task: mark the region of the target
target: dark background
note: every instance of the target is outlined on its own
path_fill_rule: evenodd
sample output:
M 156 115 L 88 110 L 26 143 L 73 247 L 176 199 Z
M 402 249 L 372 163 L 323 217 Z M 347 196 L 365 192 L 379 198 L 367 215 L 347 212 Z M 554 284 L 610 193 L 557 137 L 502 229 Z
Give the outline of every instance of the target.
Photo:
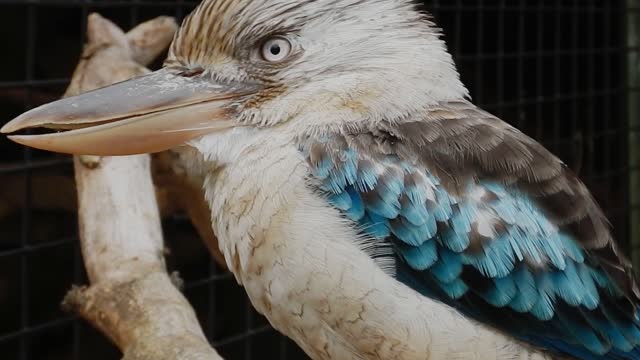
M 476 103 L 515 125 L 547 146 L 580 174 L 608 214 L 618 240 L 630 250 L 630 178 L 635 166 L 630 166 L 631 138 L 639 129 L 629 126 L 630 103 L 638 97 L 638 86 L 629 82 L 628 60 L 639 49 L 627 44 L 627 24 L 638 15 L 638 10 L 629 11 L 624 0 L 434 0 L 424 2 L 446 34 L 445 38 Z M 68 157 L 22 148 L 0 137 L 0 357 L 4 359 L 116 359 L 120 356 L 117 350 L 86 324 L 61 310 L 59 304 L 71 284 L 84 284 L 86 280 L 77 243 L 76 216 L 71 210 L 40 204 L 43 194 L 71 197 L 59 183 L 73 173 Z M 97 11 L 126 29 L 142 21 L 161 15 L 183 17 L 196 5 L 197 1 L 123 0 L 0 0 L 0 125 L 31 107 L 60 98 L 82 49 L 85 19 L 90 12 Z M 305 358 L 296 347 L 269 328 L 268 323 L 251 309 L 242 290 L 229 275 L 217 269 L 186 219 L 177 217 L 165 222 L 165 235 L 171 254 L 168 259 L 171 269 L 180 271 L 187 284 L 185 293 L 195 308 L 209 338 L 223 356 L 229 359 L 275 358 L 288 359 Z

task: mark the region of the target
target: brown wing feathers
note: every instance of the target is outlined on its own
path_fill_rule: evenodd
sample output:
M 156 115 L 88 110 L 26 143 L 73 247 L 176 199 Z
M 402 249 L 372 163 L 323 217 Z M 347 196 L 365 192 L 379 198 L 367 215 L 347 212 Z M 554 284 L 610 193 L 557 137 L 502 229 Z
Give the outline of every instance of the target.
M 571 233 L 592 256 L 592 261 L 597 261 L 616 282 L 635 308 L 640 297 L 630 264 L 611 236 L 610 226 L 604 214 L 586 187 L 569 168 L 540 144 L 505 122 L 465 101 L 444 103 L 428 112 L 425 119 L 390 125 L 383 130 L 393 137 L 394 151 L 402 158 L 411 159 L 434 171 L 450 191 L 455 191 L 469 179 L 489 179 L 501 181 L 529 194 L 536 199 L 537 203 L 560 228 Z

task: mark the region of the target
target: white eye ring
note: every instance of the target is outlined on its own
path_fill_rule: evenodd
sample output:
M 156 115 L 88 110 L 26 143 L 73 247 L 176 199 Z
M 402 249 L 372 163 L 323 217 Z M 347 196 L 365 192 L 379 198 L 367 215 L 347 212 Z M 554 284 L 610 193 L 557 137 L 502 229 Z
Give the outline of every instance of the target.
M 275 37 L 270 39 L 263 43 L 261 50 L 261 55 L 265 61 L 272 62 L 279 62 L 287 58 L 291 54 L 292 46 L 289 40 L 285 38 L 281 37 Z

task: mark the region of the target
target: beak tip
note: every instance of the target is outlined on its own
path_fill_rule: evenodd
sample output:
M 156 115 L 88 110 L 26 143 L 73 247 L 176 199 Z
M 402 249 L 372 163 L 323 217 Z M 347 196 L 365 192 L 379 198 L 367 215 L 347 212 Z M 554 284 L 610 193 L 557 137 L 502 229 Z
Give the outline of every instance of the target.
M 0 129 L 0 134 L 8 134 L 30 127 L 29 121 L 28 120 L 30 117 L 25 116 L 26 113 L 17 117 L 5 124 Z
M 28 135 L 10 135 L 6 137 L 11 141 L 18 144 L 29 147 L 37 149 L 50 151 L 55 152 L 60 152 L 56 147 L 51 144 L 50 138 L 45 135 L 44 136 Z
M 7 138 L 12 141 L 23 145 L 24 141 L 25 136 L 17 135 L 11 135 L 7 136 Z
M 0 128 L 0 133 L 4 134 L 8 134 L 14 132 L 18 130 L 19 129 L 15 126 L 13 121 L 11 121 Z

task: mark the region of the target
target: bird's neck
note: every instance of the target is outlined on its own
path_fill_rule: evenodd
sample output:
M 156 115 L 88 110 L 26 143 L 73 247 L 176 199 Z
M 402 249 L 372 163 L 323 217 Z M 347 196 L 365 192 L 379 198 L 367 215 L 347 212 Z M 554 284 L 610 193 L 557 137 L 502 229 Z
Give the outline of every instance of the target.
M 304 187 L 305 169 L 302 165 L 302 159 L 291 141 L 281 134 L 264 129 L 259 131 L 238 129 L 232 134 L 227 133 L 222 136 L 211 135 L 192 143 L 204 157 L 198 167 L 206 198 L 212 211 L 212 226 L 219 240 L 219 246 L 229 267 L 240 283 L 244 283 L 243 275 L 250 272 L 254 249 L 259 245 L 266 233 L 286 209 L 300 200 Z

